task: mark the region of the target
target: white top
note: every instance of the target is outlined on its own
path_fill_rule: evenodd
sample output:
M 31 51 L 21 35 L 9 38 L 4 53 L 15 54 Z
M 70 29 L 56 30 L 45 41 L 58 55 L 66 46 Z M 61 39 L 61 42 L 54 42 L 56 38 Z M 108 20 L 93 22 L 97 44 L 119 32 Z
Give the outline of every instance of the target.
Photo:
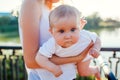
M 79 41 L 75 44 L 67 48 L 63 48 L 56 43 L 54 38 L 51 38 L 40 47 L 39 52 L 40 53 L 45 56 L 49 58 L 51 58 L 54 53 L 58 56 L 61 57 L 66 57 L 75 56 L 79 54 L 85 49 L 86 49 L 89 44 L 90 44 L 90 43 L 92 39 L 94 43 L 95 42 L 97 37 L 98 36 L 94 33 L 84 30 L 80 31 L 80 36 Z M 71 80 L 75 78 L 76 76 L 76 67 L 74 63 L 71 63 L 62 65 L 61 66 L 63 73 L 60 77 L 57 78 L 55 77 L 54 76 L 52 73 L 44 69 L 39 69 L 38 73 L 39 73 L 41 79 L 44 80 Z M 84 60 L 82 61 L 84 61 L 88 60 L 92 58 L 92 56 L 88 54 Z M 48 76 L 49 74 L 50 76 L 50 77 Z
M 43 12 L 41 17 L 40 24 L 40 46 L 50 38 L 51 36 L 49 32 L 49 20 L 48 15 L 49 17 L 49 11 L 46 6 L 43 6 L 42 11 Z

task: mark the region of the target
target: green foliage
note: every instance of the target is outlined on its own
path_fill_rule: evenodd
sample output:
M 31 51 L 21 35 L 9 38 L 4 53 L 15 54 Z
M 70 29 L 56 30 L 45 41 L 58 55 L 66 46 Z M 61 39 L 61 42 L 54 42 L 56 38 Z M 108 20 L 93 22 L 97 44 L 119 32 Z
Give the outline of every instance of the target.
M 16 55 L 16 56 L 13 56 L 13 55 L 6 55 L 7 56 L 4 62 L 3 61 L 4 58 L 3 59 L 0 59 L 0 62 L 1 62 L 5 64 L 5 68 L 1 68 L 2 76 L 5 76 L 6 75 L 6 76 L 8 80 L 12 80 L 12 77 L 15 80 L 17 79 L 18 76 L 19 80 L 26 80 L 24 79 L 25 75 L 24 72 L 25 72 L 25 67 L 23 62 L 23 58 L 22 55 L 19 55 L 19 56 Z M 6 74 L 4 74 L 6 72 Z M 0 64 L 3 65 L 3 64 Z M 3 66 L 0 66 L 3 67 Z M 6 71 L 4 72 L 4 71 Z
M 16 17 L 15 17 L 4 16 L 0 17 L 0 33 L 4 33 L 13 32 L 18 32 L 18 18 Z
M 97 12 L 91 15 L 86 17 L 87 23 L 84 28 L 90 30 L 99 29 L 104 27 L 105 28 L 106 27 L 107 28 L 120 27 L 120 21 L 112 19 L 113 18 L 108 18 L 105 20 L 102 19 Z
M 111 28 L 116 27 L 120 27 L 120 22 L 116 20 L 110 19 L 112 18 L 107 18 L 107 19 L 102 21 L 99 23 L 101 27 Z
M 18 29 L 18 25 L 5 25 L 7 26 L 4 25 L 2 26 L 0 26 L 0 41 L 5 42 L 5 43 L 8 42 L 20 43 L 19 34 Z
M 18 32 L 18 25 L 16 24 L 12 25 L 1 25 L 0 28 L 0 33 L 7 33 L 14 32 Z
M 13 25 L 18 24 L 18 17 L 12 16 L 13 17 L 7 16 L 1 16 L 0 19 L 0 26 L 5 25 Z
M 4 41 L 5 42 L 9 40 L 10 42 L 11 40 L 18 43 L 19 41 L 18 36 L 19 38 L 18 27 L 18 18 L 16 17 L 15 17 L 4 16 L 0 17 L 0 41 Z
M 87 29 L 96 29 L 100 27 L 99 24 L 102 20 L 99 16 L 98 13 L 95 13 L 91 15 L 86 18 L 87 22 L 86 26 L 84 27 Z
M 77 76 L 76 80 L 95 80 L 95 77 L 94 76 L 82 77 L 77 74 Z
M 1 26 L 1 25 L 5 25 L 10 23 L 11 19 L 11 18 L 7 16 L 4 16 L 0 17 L 0 28 Z

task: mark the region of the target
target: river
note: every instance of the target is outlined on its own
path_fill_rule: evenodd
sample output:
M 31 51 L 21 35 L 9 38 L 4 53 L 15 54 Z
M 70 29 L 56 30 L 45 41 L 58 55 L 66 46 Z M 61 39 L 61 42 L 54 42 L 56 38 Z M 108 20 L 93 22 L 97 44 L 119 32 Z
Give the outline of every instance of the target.
M 120 49 L 120 28 L 116 28 L 114 29 L 102 29 L 99 33 L 100 38 L 102 43 L 102 47 L 119 47 Z
M 120 27 L 118 28 L 105 28 L 94 30 L 91 31 L 95 31 L 98 35 L 100 38 L 102 43 L 102 47 L 120 47 Z M 11 39 L 5 40 L 7 39 L 1 39 L 1 36 L 0 38 L 0 45 L 14 45 L 19 44 L 18 38 Z

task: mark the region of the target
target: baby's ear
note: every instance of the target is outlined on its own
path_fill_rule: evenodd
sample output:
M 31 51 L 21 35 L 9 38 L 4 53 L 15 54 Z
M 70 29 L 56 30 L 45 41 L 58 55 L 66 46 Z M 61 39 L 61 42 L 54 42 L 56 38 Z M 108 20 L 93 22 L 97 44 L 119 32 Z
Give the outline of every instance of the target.
M 80 19 L 80 29 L 83 29 L 85 25 L 87 22 L 86 20 L 82 19 Z

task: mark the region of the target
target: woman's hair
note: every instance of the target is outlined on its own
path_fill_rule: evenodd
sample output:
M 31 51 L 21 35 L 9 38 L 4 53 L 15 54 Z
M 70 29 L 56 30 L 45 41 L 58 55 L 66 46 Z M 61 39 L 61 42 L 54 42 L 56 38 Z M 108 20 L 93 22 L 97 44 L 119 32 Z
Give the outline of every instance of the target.
M 45 4 L 50 10 L 52 8 L 52 4 L 54 4 L 49 0 L 45 0 Z
M 62 18 L 63 21 L 63 19 L 68 20 L 74 18 L 75 18 L 77 24 L 78 23 L 79 25 L 81 14 L 79 11 L 80 10 L 78 10 L 74 7 L 67 5 L 61 5 L 57 7 L 53 10 L 51 12 L 49 16 L 49 19 L 50 27 L 52 27 L 56 24 L 60 23 Z
M 45 0 L 45 5 L 50 9 L 52 9 L 54 7 L 53 4 L 52 0 Z M 59 0 L 59 3 L 63 4 L 64 2 L 64 0 Z

